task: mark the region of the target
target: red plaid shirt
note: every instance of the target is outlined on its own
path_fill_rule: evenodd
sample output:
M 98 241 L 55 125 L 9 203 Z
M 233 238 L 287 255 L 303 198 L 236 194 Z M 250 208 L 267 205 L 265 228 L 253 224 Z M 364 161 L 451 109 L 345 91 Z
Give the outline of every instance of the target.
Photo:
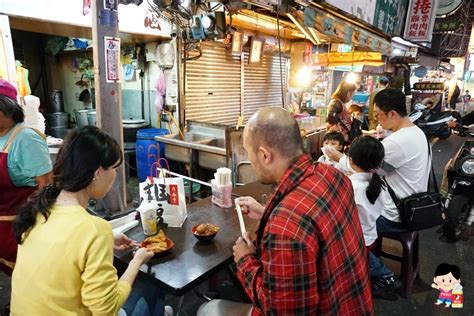
M 285 173 L 268 203 L 257 234 L 257 253 L 243 256 L 237 264 L 237 276 L 254 305 L 251 315 L 373 315 L 374 311 L 363 235 L 354 199 L 350 180 L 334 168 L 324 164 L 313 163 L 308 155 L 302 155 Z

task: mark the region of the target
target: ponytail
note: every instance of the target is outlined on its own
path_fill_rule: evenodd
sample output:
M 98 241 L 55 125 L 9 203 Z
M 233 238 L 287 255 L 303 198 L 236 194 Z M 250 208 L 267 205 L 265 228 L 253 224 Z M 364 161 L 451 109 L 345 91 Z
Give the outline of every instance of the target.
M 369 185 L 366 190 L 366 195 L 368 199 L 371 204 L 374 204 L 377 199 L 379 196 L 382 189 L 386 187 L 386 183 L 382 180 L 378 174 L 374 172 L 369 183 Z
M 20 209 L 14 223 L 13 229 L 15 238 L 18 244 L 22 244 L 31 228 L 36 224 L 37 214 L 41 214 L 46 222 L 50 214 L 50 208 L 55 202 L 60 192 L 60 190 L 55 185 L 51 184 L 41 189 L 36 191 Z

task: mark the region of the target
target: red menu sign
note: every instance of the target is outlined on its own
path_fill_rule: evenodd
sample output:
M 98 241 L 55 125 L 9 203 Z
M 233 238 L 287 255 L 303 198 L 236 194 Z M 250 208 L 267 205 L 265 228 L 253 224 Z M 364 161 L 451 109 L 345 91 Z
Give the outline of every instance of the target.
M 410 0 L 410 4 L 409 9 L 407 16 L 407 20 L 405 25 L 405 29 L 404 38 L 408 40 L 419 42 L 430 42 L 432 37 L 432 33 L 436 15 L 438 0 Z

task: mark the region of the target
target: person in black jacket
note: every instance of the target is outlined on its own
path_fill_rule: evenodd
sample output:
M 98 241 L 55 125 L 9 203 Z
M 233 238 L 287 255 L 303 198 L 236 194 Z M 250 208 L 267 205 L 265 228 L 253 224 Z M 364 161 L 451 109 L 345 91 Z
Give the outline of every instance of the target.
M 451 97 L 449 101 L 450 106 L 452 110 L 455 110 L 456 108 L 457 99 L 459 98 L 460 94 L 460 89 L 458 85 L 457 84 L 451 96 Z
M 471 112 L 461 117 L 459 113 L 457 112 L 452 112 L 452 116 L 456 119 L 452 121 L 450 121 L 447 123 L 448 127 L 452 128 L 456 128 L 458 125 L 462 125 L 467 126 L 474 124 L 474 111 L 471 111 Z

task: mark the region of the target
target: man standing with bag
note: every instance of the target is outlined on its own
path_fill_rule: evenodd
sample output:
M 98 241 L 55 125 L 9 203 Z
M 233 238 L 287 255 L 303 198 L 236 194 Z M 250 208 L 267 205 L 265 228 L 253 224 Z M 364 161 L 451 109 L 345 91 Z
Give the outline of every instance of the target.
M 241 197 L 237 201 L 246 215 L 260 220 L 255 247 L 248 233 L 238 239 L 234 247 L 234 259 L 237 265 L 237 277 L 253 304 L 248 304 L 216 300 L 207 303 L 199 308 L 198 315 L 373 315 L 374 311 L 363 236 L 350 180 L 337 170 L 325 164 L 314 163 L 308 155 L 302 153 L 302 142 L 298 125 L 292 116 L 282 108 L 268 107 L 260 110 L 249 119 L 243 134 L 243 144 L 259 181 L 265 184 L 277 183 L 276 188 L 265 208 L 251 197 Z
M 405 95 L 398 89 L 388 88 L 378 92 L 374 99 L 375 109 L 378 120 L 383 128 L 393 132 L 382 141 L 385 151 L 385 156 L 382 169 L 385 174 L 385 180 L 399 199 L 427 190 L 431 163 L 426 136 L 419 128 L 410 121 L 407 115 L 405 104 Z M 392 271 L 387 268 L 379 258 L 370 253 L 369 257 L 371 272 L 375 289 L 384 290 L 393 290 L 399 287 L 399 282 Z M 377 221 L 377 232 L 401 232 L 406 230 L 401 221 L 400 214 L 392 198 L 388 198 L 381 215 Z

